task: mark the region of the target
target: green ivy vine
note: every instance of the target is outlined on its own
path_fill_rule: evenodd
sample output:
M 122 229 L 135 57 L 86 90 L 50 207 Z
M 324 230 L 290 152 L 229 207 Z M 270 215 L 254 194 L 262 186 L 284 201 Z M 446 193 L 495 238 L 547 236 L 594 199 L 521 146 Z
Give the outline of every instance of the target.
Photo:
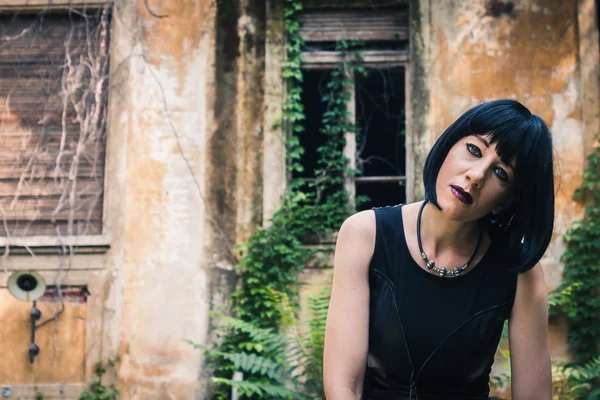
M 311 256 L 310 252 L 303 247 L 303 240 L 310 234 L 336 230 L 352 211 L 348 206 L 348 195 L 343 186 L 344 174 L 355 172 L 348 170 L 348 159 L 344 156 L 345 132 L 355 129 L 350 120 L 346 105 L 350 95 L 347 87 L 354 84 L 354 77 L 365 71 L 360 65 L 360 54 L 352 51 L 358 44 L 349 42 L 339 42 L 338 49 L 348 52 L 346 59 L 333 71 L 323 100 L 327 107 L 322 119 L 320 134 L 327 136 L 325 144 L 319 148 L 315 181 L 309 185 L 309 191 L 301 178 L 293 179 L 288 187 L 282 206 L 272 217 L 268 226 L 257 229 L 246 244 L 239 247 L 240 256 L 240 287 L 233 295 L 233 311 L 238 317 L 262 327 L 274 326 L 280 318 L 274 305 L 268 300 L 267 291 L 272 290 L 286 294 L 293 303 L 297 296 L 297 272 L 302 269 Z M 284 126 L 288 133 L 287 148 L 289 172 L 302 172 L 301 157 L 304 151 L 298 138 L 304 131 L 303 122 L 305 118 L 302 100 L 302 39 L 298 33 L 300 28 L 299 15 L 302 11 L 302 3 L 298 0 L 285 0 L 284 15 L 287 38 L 286 47 L 287 60 L 283 66 L 282 75 L 286 81 L 287 95 L 282 108 Z
M 595 151 L 589 156 L 588 166 L 583 176 L 584 180 L 582 186 L 578 188 L 573 196 L 574 200 L 589 202 L 583 219 L 574 223 L 571 228 L 563 237 L 566 247 L 561 259 L 564 264 L 564 271 L 563 282 L 554 296 L 560 299 L 556 307 L 566 316 L 570 326 L 568 341 L 574 354 L 576 362 L 581 363 L 589 361 L 599 356 L 600 350 L 600 204 L 600 147 L 596 147 Z
M 283 64 L 282 73 L 286 86 L 286 97 L 282 107 L 282 126 L 287 134 L 286 157 L 289 181 L 282 205 L 274 214 L 266 227 L 258 227 L 247 242 L 238 248 L 240 259 L 238 271 L 238 287 L 231 296 L 232 311 L 236 318 L 259 329 L 268 329 L 279 326 L 282 319 L 281 306 L 274 302 L 270 293 L 280 293 L 288 299 L 293 307 L 297 307 L 298 272 L 303 269 L 313 254 L 303 246 L 304 239 L 312 235 L 336 230 L 351 212 L 347 193 L 344 188 L 344 174 L 356 172 L 348 170 L 348 160 L 344 155 L 345 133 L 354 129 L 354 124 L 350 121 L 347 105 L 350 95 L 348 89 L 358 74 L 364 73 L 359 53 L 355 49 L 361 44 L 354 42 L 339 42 L 336 49 L 345 53 L 344 59 L 331 74 L 323 101 L 326 105 L 319 133 L 326 136 L 325 144 L 317 150 L 317 167 L 314 172 L 315 180 L 308 185 L 302 179 L 293 177 L 303 172 L 302 157 L 304 151 L 299 137 L 304 133 L 305 114 L 302 99 L 302 52 L 304 43 L 300 34 L 300 15 L 303 9 L 301 0 L 284 0 L 283 13 L 286 38 L 285 48 L 286 60 Z M 223 354 L 251 353 L 265 357 L 265 346 L 243 330 L 234 330 L 224 337 L 217 351 L 208 351 L 209 363 L 214 367 L 213 382 L 218 383 L 228 382 L 236 368 L 231 358 Z M 228 398 L 228 386 L 217 386 L 216 398 Z
M 119 361 L 118 357 L 110 360 L 105 364 L 100 362 L 95 365 L 94 372 L 95 376 L 91 381 L 88 388 L 83 391 L 79 396 L 79 400 L 116 400 L 120 399 L 120 393 L 114 384 L 107 386 L 103 383 L 103 377 L 107 372 L 109 368 L 114 371 L 116 365 Z

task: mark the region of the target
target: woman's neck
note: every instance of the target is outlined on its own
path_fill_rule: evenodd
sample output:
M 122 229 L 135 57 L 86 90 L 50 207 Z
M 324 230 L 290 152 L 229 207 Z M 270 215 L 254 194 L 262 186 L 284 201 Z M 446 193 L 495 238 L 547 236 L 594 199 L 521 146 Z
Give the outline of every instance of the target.
M 468 255 L 473 251 L 478 239 L 480 227 L 478 221 L 467 222 L 450 220 L 442 212 L 429 202 L 424 207 L 421 218 L 421 239 L 425 253 L 432 259 L 438 255 L 450 252 L 455 254 Z

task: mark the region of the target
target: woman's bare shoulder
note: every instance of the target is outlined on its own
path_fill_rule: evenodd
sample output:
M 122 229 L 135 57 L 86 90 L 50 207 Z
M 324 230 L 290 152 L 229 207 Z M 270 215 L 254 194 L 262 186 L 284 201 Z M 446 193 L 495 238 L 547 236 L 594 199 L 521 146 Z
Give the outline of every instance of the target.
M 375 247 L 376 227 L 376 219 L 374 210 L 365 210 L 357 213 L 347 218 L 342 225 L 338 234 L 335 252 L 334 268 L 349 271 L 353 271 L 361 276 L 366 276 L 366 272 Z
M 357 235 L 364 238 L 366 237 L 375 236 L 376 228 L 376 221 L 375 212 L 372 210 L 365 210 L 356 213 L 347 218 L 342 225 L 339 232 L 338 237 L 342 236 L 353 236 Z

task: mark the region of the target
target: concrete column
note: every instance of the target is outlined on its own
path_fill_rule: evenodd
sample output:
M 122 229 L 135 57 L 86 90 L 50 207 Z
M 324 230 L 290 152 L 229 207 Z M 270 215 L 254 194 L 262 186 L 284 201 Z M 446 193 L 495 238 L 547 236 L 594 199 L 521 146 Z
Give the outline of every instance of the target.
M 209 328 L 209 313 L 213 300 L 210 296 L 209 283 L 211 279 L 208 239 L 218 235 L 212 208 L 208 206 L 210 187 L 205 179 L 208 136 L 214 126 L 211 97 L 215 53 L 214 34 L 216 2 L 212 0 L 185 1 L 123 0 L 115 3 L 111 56 L 110 119 L 107 151 L 110 155 L 107 167 L 107 224 L 111 238 L 110 265 L 112 276 L 107 312 L 110 335 L 105 339 L 104 354 L 118 353 L 121 359 L 118 371 L 118 383 L 123 399 L 190 399 L 196 395 L 201 365 L 201 352 L 192 348 L 185 340 L 205 342 Z
M 281 107 L 285 98 L 285 87 L 281 74 L 282 64 L 285 59 L 285 38 L 283 16 L 283 1 L 267 0 L 267 15 L 265 64 L 264 131 L 264 147 L 263 170 L 268 173 L 269 178 L 264 181 L 263 202 L 263 222 L 267 223 L 269 219 L 281 205 L 285 191 L 287 178 L 285 150 L 285 133 L 283 128 Z

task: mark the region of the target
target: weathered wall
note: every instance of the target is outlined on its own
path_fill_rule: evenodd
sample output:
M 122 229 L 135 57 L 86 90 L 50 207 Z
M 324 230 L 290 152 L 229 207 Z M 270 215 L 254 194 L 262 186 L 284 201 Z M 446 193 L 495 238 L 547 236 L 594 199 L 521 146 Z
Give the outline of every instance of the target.
M 281 74 L 282 64 L 285 59 L 285 37 L 283 15 L 283 2 L 275 0 L 267 0 L 266 27 L 265 80 L 264 115 L 264 139 L 263 170 L 266 175 L 263 187 L 263 223 L 266 224 L 282 203 L 286 186 L 287 174 L 285 151 L 285 140 L 281 106 L 285 99 L 285 85 Z
M 149 2 L 139 1 L 120 2 L 116 11 L 113 44 L 113 65 L 118 85 L 111 94 L 111 149 L 121 154 L 121 164 L 114 163 L 121 181 L 106 190 L 118 189 L 120 203 L 115 201 L 113 210 L 120 220 L 112 225 L 112 267 L 115 272 L 112 302 L 115 308 L 114 327 L 120 326 L 116 347 L 121 360 L 118 373 L 118 383 L 124 399 L 204 398 L 208 372 L 202 363 L 201 353 L 183 341 L 208 342 L 211 324 L 209 311 L 223 307 L 232 285 L 233 248 L 247 237 L 251 228 L 260 222 L 262 205 L 262 107 L 265 4 L 260 1 L 187 1 Z
M 7 290 L 1 290 L 0 295 L 0 321 L 4 321 L 3 327 L 0 331 L 0 347 L 2 351 L 2 367 L 0 377 L 0 382 L 14 384 L 36 384 L 50 382 L 73 383 L 80 383 L 84 381 L 84 365 L 86 345 L 86 336 L 87 304 L 83 302 L 66 300 L 64 310 L 60 317 L 64 323 L 48 324 L 36 331 L 36 343 L 40 348 L 39 356 L 35 358 L 34 363 L 30 364 L 28 354 L 28 347 L 30 343 L 30 317 L 31 303 L 20 302 L 10 295 Z M 42 322 L 51 317 L 62 308 L 59 301 L 38 301 L 37 308 L 42 312 Z
M 42 273 L 49 283 L 87 286 L 91 293 L 86 304 L 67 303 L 64 314 L 38 332 L 41 354 L 32 367 L 27 360 L 29 305 L 11 300 L 5 289 L 0 292 L 3 320 L 14 318 L 11 328 L 2 332 L 0 339 L 9 367 L 0 367 L 0 384 L 10 384 L 13 395 L 33 398 L 35 384 L 48 399 L 56 395 L 74 399 L 92 377 L 94 362 L 120 357 L 116 379 L 123 399 L 205 398 L 209 373 L 200 352 L 184 341 L 188 339 L 205 344 L 212 340 L 210 311 L 224 308 L 234 283 L 235 249 L 262 220 L 262 163 L 266 2 L 261 0 L 236 0 L 166 1 L 124 0 L 115 2 L 112 21 L 109 102 L 103 236 L 72 240 L 82 246 L 74 257 L 60 257 L 55 254 L 62 248 L 48 250 L 52 255 L 2 257 L 3 270 L 35 269 Z M 9 12 L 21 4 L 37 12 L 49 3 L 23 1 L 10 6 Z M 52 305 L 39 303 L 45 317 L 51 316 Z M 52 2 L 60 12 L 66 4 Z M 86 1 L 66 3 L 83 7 Z M 5 285 L 7 276 L 2 276 L 0 286 Z
M 107 193 L 111 196 L 107 211 L 116 219 L 110 226 L 111 239 L 110 262 L 114 277 L 110 307 L 114 308 L 115 317 L 112 321 L 113 342 L 109 344 L 121 359 L 118 369 L 118 385 L 124 399 L 193 398 L 201 365 L 201 354 L 184 341 L 188 339 L 204 341 L 207 336 L 210 304 L 209 291 L 210 268 L 206 260 L 205 243 L 208 231 L 205 205 L 203 201 L 206 148 L 209 127 L 210 101 L 207 97 L 213 54 L 214 1 L 177 1 L 161 2 L 121 1 L 116 4 L 113 32 L 111 69 L 115 75 L 110 94 L 109 150 L 118 179 L 107 184 Z
M 582 100 L 582 115 L 584 126 L 584 144 L 586 155 L 592 152 L 597 142 L 595 138 L 600 131 L 600 37 L 598 14 L 597 8 L 600 4 L 597 0 L 579 0 L 578 5 L 579 68 L 580 68 Z

